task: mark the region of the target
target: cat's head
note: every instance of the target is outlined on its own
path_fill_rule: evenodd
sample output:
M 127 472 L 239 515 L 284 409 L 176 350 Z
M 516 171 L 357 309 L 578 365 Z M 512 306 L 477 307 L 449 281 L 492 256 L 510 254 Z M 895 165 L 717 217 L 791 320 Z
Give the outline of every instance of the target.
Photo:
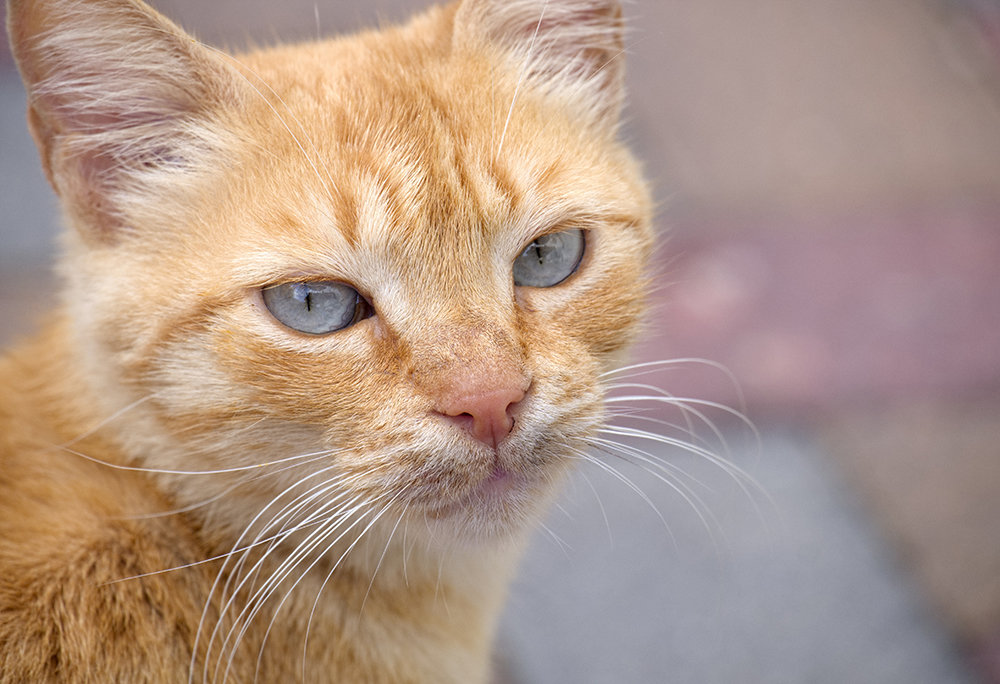
M 238 530 L 272 499 L 283 505 L 308 491 L 312 508 L 334 500 L 447 525 L 476 536 L 510 532 L 535 513 L 558 477 L 586 448 L 602 415 L 600 375 L 631 339 L 642 308 L 645 262 L 650 248 L 649 203 L 636 164 L 616 136 L 623 89 L 621 8 L 613 0 L 470 0 L 429 11 L 405 26 L 334 41 L 282 47 L 231 58 L 199 44 L 137 0 L 12 0 L 9 19 L 13 48 L 29 92 L 29 121 L 48 177 L 61 199 L 70 225 L 62 267 L 68 283 L 65 300 L 96 415 L 138 465 L 175 471 L 233 470 L 210 481 L 221 497 L 202 509 Z M 206 501 L 205 477 L 177 475 L 168 480 L 180 502 Z

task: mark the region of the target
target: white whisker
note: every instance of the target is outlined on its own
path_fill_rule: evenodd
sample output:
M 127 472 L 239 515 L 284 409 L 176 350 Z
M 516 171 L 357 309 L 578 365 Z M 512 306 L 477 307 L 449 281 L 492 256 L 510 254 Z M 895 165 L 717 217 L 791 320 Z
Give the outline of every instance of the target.
M 682 479 L 690 482 L 710 492 L 712 488 L 688 473 L 678 466 L 665 459 L 655 461 L 658 469 L 665 473 L 677 478 L 676 482 L 677 486 L 684 486 L 687 491 L 693 491 L 683 483 Z M 646 452 L 631 445 L 598 437 L 591 438 L 592 443 L 601 448 L 606 453 L 606 449 L 612 449 L 622 456 L 634 456 L 643 459 L 653 459 L 651 455 Z M 687 443 L 677 440 L 671 440 L 670 444 L 684 451 L 692 451 Z M 598 431 L 600 434 L 625 435 L 625 433 L 605 428 Z
M 609 544 L 613 547 L 614 545 L 613 536 L 609 518 L 602 500 L 592 482 L 585 472 L 581 471 L 580 475 L 590 490 L 593 494 L 603 519 L 608 536 Z
M 711 511 L 702 498 L 686 484 L 674 475 L 674 471 L 679 472 L 690 479 L 690 475 L 670 464 L 663 462 L 658 462 L 639 450 L 630 448 L 628 446 L 605 440 L 596 439 L 595 442 L 609 449 L 617 450 L 624 458 L 637 460 L 640 467 L 648 473 L 666 485 L 676 493 L 691 507 L 714 542 L 714 535 L 716 530 L 721 528 Z
M 570 551 L 572 550 L 569 544 L 568 544 L 560 537 L 553 530 L 543 523 L 539 523 L 539 527 L 554 541 L 556 545 L 567 559 L 571 559 Z
M 623 378 L 635 377 L 655 372 L 659 370 L 669 370 L 680 367 L 691 366 L 702 366 L 721 373 L 727 380 L 735 393 L 738 411 L 741 415 L 746 413 L 745 399 L 742 386 L 735 374 L 725 365 L 712 360 L 696 357 L 679 357 L 677 358 L 649 361 L 626 365 L 600 374 L 599 378 L 603 380 L 608 379 L 617 380 Z M 665 392 L 661 389 L 657 388 L 657 392 Z M 613 385 L 606 389 L 612 389 Z
M 303 640 L 303 673 L 304 675 L 305 660 L 308 648 L 309 636 L 317 607 L 318 607 L 320 597 L 324 589 L 336 571 L 344 560 L 367 533 L 390 508 L 405 492 L 401 490 L 395 495 L 389 501 L 376 512 L 372 519 L 334 563 L 330 570 L 320 585 L 307 622 L 307 627 L 306 634 Z M 340 538 L 340 537 L 329 545 L 309 567 L 307 567 L 295 584 L 291 587 L 282 600 L 282 605 L 290 593 L 301 580 L 322 558 L 326 556 Z M 370 501 L 375 504 L 379 498 L 384 498 L 384 494 Z M 381 565 L 381 559 L 378 564 Z M 374 574 L 372 580 L 374 583 Z M 278 607 L 280 610 L 280 603 Z
M 659 443 L 678 448 L 703 458 L 707 461 L 717 466 L 733 479 L 751 501 L 756 501 L 750 490 L 752 488 L 759 494 L 767 496 L 766 492 L 760 484 L 748 473 L 728 460 L 723 458 L 712 452 L 683 441 L 637 429 L 620 427 L 611 427 L 601 430 L 607 434 L 615 434 Z
M 308 559 L 309 554 L 333 535 L 345 521 L 355 519 L 336 536 L 296 580 L 275 608 L 274 614 L 265 631 L 260 647 L 263 651 L 267 637 L 278 613 L 292 591 L 315 564 L 321 561 L 324 555 L 364 518 L 355 516 L 373 502 L 359 494 L 346 505 L 340 508 L 322 525 L 313 531 L 286 556 L 282 560 L 260 588 L 253 590 L 235 619 L 234 623 L 220 642 L 220 653 L 228 653 L 223 672 L 223 682 L 227 678 L 238 648 L 251 624 L 269 599 L 297 566 Z M 251 573 L 235 590 L 223 613 L 227 611 L 247 580 L 257 573 Z M 259 569 L 273 549 L 267 551 L 254 567 Z M 221 658 L 214 671 L 216 678 L 222 665 Z M 211 644 L 217 632 L 214 630 L 209 642 Z
M 221 600 L 220 621 L 227 611 L 229 588 L 234 576 L 239 575 L 251 549 L 256 548 L 259 544 L 273 545 L 275 538 L 285 538 L 290 534 L 311 524 L 299 524 L 290 531 L 282 527 L 277 535 L 260 541 L 266 531 L 273 528 L 277 521 L 290 518 L 302 498 L 319 489 L 330 486 L 328 480 L 314 486 L 285 506 L 266 523 L 250 545 L 244 545 L 244 540 L 270 508 L 295 487 L 301 486 L 308 479 L 322 475 L 334 466 L 330 466 L 308 475 L 276 495 L 249 522 L 229 553 L 224 554 L 225 560 L 209 590 L 201 618 L 196 633 L 188 682 L 193 682 L 197 649 L 212 602 L 212 598 L 220 588 L 220 583 L 226 574 L 229 562 L 237 553 L 241 556 L 221 588 Z M 211 644 L 218 626 L 213 631 L 207 648 L 202 679 L 206 682 L 210 661 Z M 351 481 L 351 477 L 340 477 L 339 483 Z
M 372 574 L 372 578 L 367 589 L 358 615 L 363 614 L 365 605 L 370 594 L 379 570 L 381 567 L 389 548 L 391 542 L 396 532 L 399 525 L 405 516 L 408 506 L 407 504 L 403 508 L 397 521 L 391 530 L 382 553 Z
M 533 54 L 536 40 L 548 6 L 548 0 L 545 0 L 542 5 L 538 19 L 528 47 L 527 54 L 524 65 L 522 67 L 506 116 L 499 143 L 494 155 L 495 160 L 499 159 L 504 143 L 509 124 L 523 83 L 531 69 L 531 61 Z
M 116 411 L 109 416 L 102 420 L 95 426 L 67 442 L 55 446 L 60 449 L 65 449 L 96 433 L 101 429 L 114 421 L 118 418 L 157 396 L 158 392 L 153 392 L 141 398 Z
M 662 513 L 648 495 L 631 480 L 616 469 L 591 455 L 583 451 L 574 450 L 578 454 L 578 458 L 593 464 L 623 484 L 640 497 L 640 499 L 646 503 L 656 515 L 662 524 L 676 547 L 676 539 L 673 532 Z
M 754 424 L 740 411 L 715 401 L 673 396 L 654 386 L 644 385 L 624 385 L 619 387 L 625 388 L 629 387 L 650 390 L 659 393 L 655 395 L 645 395 L 611 396 L 606 398 L 605 403 L 614 404 L 625 402 L 649 402 L 655 404 L 668 405 L 695 416 L 709 429 L 720 442 L 725 445 L 726 441 L 721 431 L 700 409 L 709 408 L 719 411 L 735 418 L 748 428 L 759 443 L 759 434 Z
M 140 466 L 133 466 L 109 462 L 66 447 L 59 447 L 64 451 L 94 463 L 118 470 L 149 473 L 154 474 L 181 475 L 213 475 L 260 470 L 272 466 L 298 460 L 326 454 L 332 452 L 324 451 L 301 455 L 270 461 L 240 466 L 207 470 L 190 470 L 155 468 Z

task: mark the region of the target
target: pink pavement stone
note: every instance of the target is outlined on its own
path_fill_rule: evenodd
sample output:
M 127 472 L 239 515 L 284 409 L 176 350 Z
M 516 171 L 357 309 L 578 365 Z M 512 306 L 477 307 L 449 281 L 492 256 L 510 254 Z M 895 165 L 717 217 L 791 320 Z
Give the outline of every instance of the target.
M 739 231 L 683 225 L 661 251 L 659 267 L 661 285 L 654 302 L 654 320 L 637 353 L 641 359 L 696 356 L 725 364 L 738 379 L 752 409 L 783 412 L 862 403 L 899 396 L 972 396 L 1000 391 L 1000 206 L 961 206 L 934 210 L 890 211 L 805 221 L 784 220 L 765 227 L 753 221 Z M 673 392 L 733 402 L 737 399 L 735 388 L 723 376 L 706 368 L 683 377 L 664 378 L 664 385 Z

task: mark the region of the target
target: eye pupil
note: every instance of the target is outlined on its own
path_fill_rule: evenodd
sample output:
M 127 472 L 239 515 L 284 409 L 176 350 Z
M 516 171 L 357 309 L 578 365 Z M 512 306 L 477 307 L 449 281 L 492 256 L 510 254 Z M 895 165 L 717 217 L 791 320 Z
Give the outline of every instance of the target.
M 525 248 L 513 264 L 513 277 L 515 285 L 533 287 L 550 287 L 561 283 L 577 270 L 585 250 L 585 234 L 579 228 L 541 235 Z
M 346 284 L 332 281 L 308 281 L 276 285 L 262 289 L 262 297 L 265 305 L 274 318 L 286 326 L 303 333 L 318 335 L 328 334 L 347 327 L 367 317 L 371 312 L 369 305 L 354 288 Z

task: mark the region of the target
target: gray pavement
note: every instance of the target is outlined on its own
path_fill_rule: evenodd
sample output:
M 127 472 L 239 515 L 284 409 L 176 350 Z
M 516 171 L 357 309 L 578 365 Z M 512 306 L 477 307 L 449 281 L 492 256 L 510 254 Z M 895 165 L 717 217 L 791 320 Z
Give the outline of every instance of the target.
M 749 497 L 720 469 L 691 456 L 659 450 L 655 454 L 684 469 L 713 491 L 705 493 L 705 503 L 718 519 L 708 530 L 686 502 L 663 483 L 633 465 L 618 463 L 620 470 L 646 494 L 669 525 L 673 540 L 651 508 L 635 492 L 591 465 L 581 470 L 545 525 L 567 548 L 562 548 L 547 531 L 537 534 L 515 586 L 502 629 L 502 659 L 512 682 L 556 684 L 667 682 L 707 684 L 960 684 L 972 681 L 947 634 L 924 608 L 919 595 L 865 517 L 854 494 L 844 487 L 825 454 L 806 436 L 765 430 L 762 447 L 733 452 L 733 462 L 748 469 L 773 501 L 758 511 Z

